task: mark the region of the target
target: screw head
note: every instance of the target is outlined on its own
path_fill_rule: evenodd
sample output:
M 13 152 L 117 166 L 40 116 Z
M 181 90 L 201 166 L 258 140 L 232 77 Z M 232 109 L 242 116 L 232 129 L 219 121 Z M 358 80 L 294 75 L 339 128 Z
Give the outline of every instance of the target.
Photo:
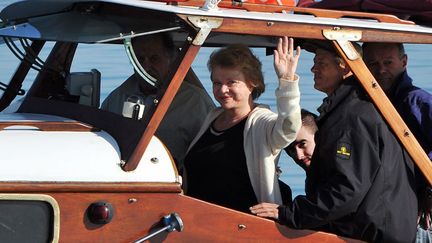
M 135 198 L 129 198 L 128 201 L 128 203 L 136 203 L 138 200 Z

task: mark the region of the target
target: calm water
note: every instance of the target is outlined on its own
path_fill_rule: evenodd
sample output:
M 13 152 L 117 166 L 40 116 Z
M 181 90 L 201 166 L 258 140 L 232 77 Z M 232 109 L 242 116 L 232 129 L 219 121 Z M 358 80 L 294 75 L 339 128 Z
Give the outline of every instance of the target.
M 79 72 L 88 71 L 93 68 L 97 69 L 102 73 L 101 102 L 106 97 L 108 93 L 132 73 L 132 68 L 128 63 L 123 47 L 119 45 L 81 45 L 77 52 L 78 59 L 74 61 L 71 72 Z M 432 92 L 432 82 L 429 81 L 430 75 L 430 58 L 432 51 L 432 46 L 420 45 L 407 45 L 406 49 L 409 56 L 409 72 L 415 81 L 416 85 L 429 91 Z M 313 54 L 303 51 L 301 55 L 298 71 L 300 76 L 301 102 L 302 107 L 316 113 L 316 109 L 320 104 L 325 95 L 313 89 L 313 79 L 310 69 L 312 62 Z M 277 80 L 273 69 L 272 56 L 266 56 L 264 50 L 253 49 L 262 62 L 266 85 L 266 92 L 262 95 L 258 101 L 262 103 L 269 104 L 275 111 L 275 104 L 274 91 L 277 85 Z M 281 179 L 291 186 L 294 195 L 303 194 L 305 175 L 302 169 L 296 165 L 283 153 L 281 157 L 280 164 L 283 171 Z M 16 59 L 10 52 L 5 45 L 0 45 L 0 81 L 8 83 L 11 75 L 15 70 L 18 63 Z M 208 91 L 210 90 L 209 74 L 206 65 L 209 54 L 214 50 L 210 48 L 203 48 L 194 63 L 193 68 Z M 0 10 L 13 1 L 7 0 L 0 0 Z M 32 78 L 28 78 L 24 84 L 24 89 L 28 88 Z M 47 52 L 43 52 L 41 57 L 46 57 Z M 30 76 L 34 77 L 35 73 L 34 70 Z

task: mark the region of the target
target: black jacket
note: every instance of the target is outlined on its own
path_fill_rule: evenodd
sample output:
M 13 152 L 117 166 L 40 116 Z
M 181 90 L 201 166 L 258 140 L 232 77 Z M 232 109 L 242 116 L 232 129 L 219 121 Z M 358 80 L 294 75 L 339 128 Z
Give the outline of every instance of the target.
M 416 231 L 417 201 L 415 190 L 415 183 L 414 164 L 371 102 L 367 98 L 362 88 L 354 78 L 349 78 L 331 95 L 325 99 L 323 104 L 319 109 L 321 116 L 317 119 L 319 130 L 315 137 L 317 143 L 306 182 L 306 196 L 299 196 L 294 199 L 292 205 L 279 207 L 279 221 L 293 228 L 322 230 L 343 236 L 376 242 L 410 242 L 414 241 Z

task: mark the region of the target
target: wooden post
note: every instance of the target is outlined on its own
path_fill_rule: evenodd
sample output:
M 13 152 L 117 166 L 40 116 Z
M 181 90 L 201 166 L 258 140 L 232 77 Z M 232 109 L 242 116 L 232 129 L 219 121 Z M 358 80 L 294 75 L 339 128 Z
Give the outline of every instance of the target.
M 361 58 L 358 58 L 354 60 L 350 60 L 345 53 L 336 40 L 332 41 L 341 56 L 349 66 L 364 88 L 371 98 L 375 105 L 379 110 L 384 118 L 393 130 L 396 135 L 427 180 L 431 186 L 432 184 L 432 163 L 420 145 L 417 140 L 394 107 Z

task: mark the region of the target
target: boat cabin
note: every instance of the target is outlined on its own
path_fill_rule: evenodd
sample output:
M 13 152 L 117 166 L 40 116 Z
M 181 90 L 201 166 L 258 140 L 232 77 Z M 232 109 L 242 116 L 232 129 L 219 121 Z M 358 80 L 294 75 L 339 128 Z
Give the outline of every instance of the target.
M 157 1 L 129 0 L 66 0 L 62 1 L 28 0 L 11 4 L 0 11 L 0 48 L 8 48 L 20 62 L 10 79 L 0 83 L 0 162 L 3 168 L 0 173 L 0 213 L 7 216 L 0 220 L 5 227 L 0 229 L 1 238 L 9 242 L 127 242 L 144 240 L 146 235 L 154 235 L 154 241 L 203 242 L 222 242 L 231 241 L 246 242 L 271 241 L 309 242 L 313 241 L 350 242 L 354 240 L 327 233 L 308 230 L 294 230 L 270 220 L 239 212 L 183 195 L 181 185 L 182 181 L 171 152 L 155 134 L 184 79 L 204 92 L 204 87 L 190 67 L 201 49 L 219 47 L 232 43 L 244 43 L 252 47 L 267 50 L 273 49 L 279 36 L 291 36 L 299 43 L 309 39 L 325 40 L 332 44 L 351 68 L 427 179 L 432 183 L 432 168 L 426 155 L 367 68 L 351 42 L 395 42 L 432 44 L 432 28 L 418 25 L 391 15 L 294 7 L 294 1 L 268 1 L 267 5 L 258 1 L 171 0 Z M 81 72 L 70 72 L 82 44 L 88 48 L 115 45 L 125 51 L 122 62 L 130 65 L 123 75 L 129 75 L 133 70 L 159 92 L 139 113 L 141 102 L 131 99 L 132 105 L 124 116 L 99 109 L 106 90 L 113 90 L 104 81 L 117 79 L 120 83 L 125 79 L 116 71 L 101 73 L 89 59 L 89 69 Z M 132 44 L 133 38 L 159 33 L 169 33 L 180 52 L 170 69 L 168 82 L 160 83 L 140 65 Z M 106 53 L 106 59 L 116 60 Z

